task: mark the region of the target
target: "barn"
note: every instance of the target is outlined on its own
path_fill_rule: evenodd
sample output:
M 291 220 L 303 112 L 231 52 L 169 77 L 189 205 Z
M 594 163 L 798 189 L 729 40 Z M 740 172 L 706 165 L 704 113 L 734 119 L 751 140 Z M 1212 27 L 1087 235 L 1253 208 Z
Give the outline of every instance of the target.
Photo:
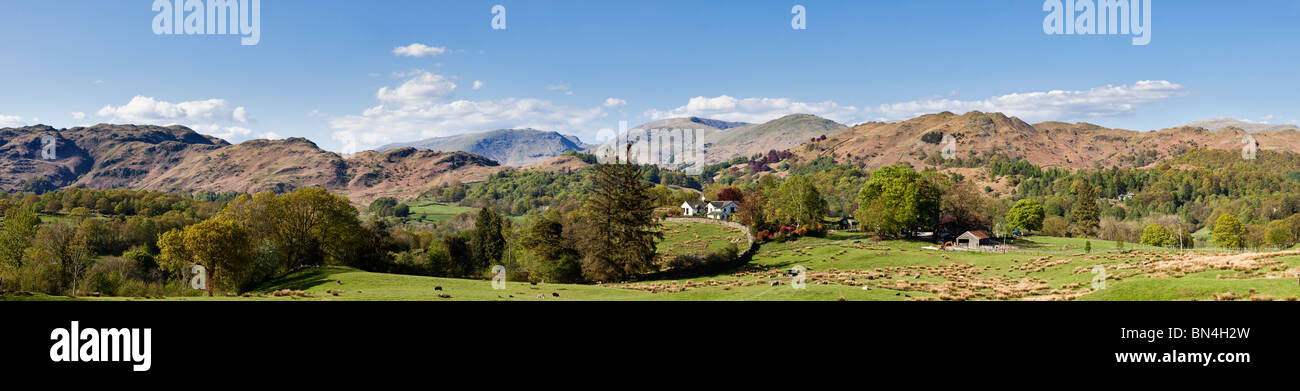
M 968 231 L 957 237 L 955 241 L 955 247 L 971 249 L 978 249 L 982 246 L 991 246 L 997 244 L 986 231 Z

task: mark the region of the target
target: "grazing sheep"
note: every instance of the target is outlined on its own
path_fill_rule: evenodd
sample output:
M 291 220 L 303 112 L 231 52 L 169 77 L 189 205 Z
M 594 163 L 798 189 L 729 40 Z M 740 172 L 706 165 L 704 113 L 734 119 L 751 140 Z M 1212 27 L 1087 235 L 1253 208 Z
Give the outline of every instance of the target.
M 557 298 L 561 296 L 557 293 L 559 292 L 553 292 L 551 296 Z
M 444 289 L 440 286 L 435 286 L 434 290 L 437 291 L 441 291 Z

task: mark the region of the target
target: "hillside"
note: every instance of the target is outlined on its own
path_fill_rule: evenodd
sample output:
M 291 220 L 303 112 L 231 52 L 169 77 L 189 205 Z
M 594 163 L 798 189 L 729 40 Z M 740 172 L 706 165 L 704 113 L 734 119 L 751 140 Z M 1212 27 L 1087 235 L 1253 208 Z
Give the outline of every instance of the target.
M 568 151 L 584 150 L 586 146 L 576 137 L 563 135 L 559 133 L 527 129 L 504 129 L 486 132 L 434 138 L 408 143 L 389 144 L 376 149 L 381 152 L 408 147 L 424 150 L 447 152 L 465 152 L 486 157 L 506 165 L 519 167 L 538 163 Z
M 643 149 L 647 132 L 661 132 L 669 130 L 693 130 L 700 139 L 716 132 L 739 126 L 744 126 L 748 124 L 693 117 L 688 118 L 669 118 L 645 123 L 632 128 L 623 134 L 619 134 L 617 138 L 607 140 L 584 151 L 602 158 L 619 155 L 623 150 L 620 144 L 628 142 L 641 145 Z M 694 142 L 686 139 L 687 143 Z
M 1032 126 L 1017 118 L 995 113 L 970 112 L 963 115 L 946 112 L 922 116 L 902 122 L 871 122 L 859 125 L 823 141 L 811 143 L 794 151 L 806 158 L 830 156 L 841 162 L 861 162 L 872 168 L 904 162 L 918 167 L 925 166 L 927 158 L 937 162 L 942 146 L 940 140 L 943 135 L 952 135 L 956 140 L 958 158 L 996 153 L 1015 159 L 1024 159 L 1037 165 L 1073 168 L 1145 167 L 1176 156 L 1193 148 L 1240 150 L 1246 131 L 1234 128 L 1213 131 L 1197 127 L 1181 127 L 1145 132 L 1108 128 L 1086 123 L 1043 122 Z M 1261 150 L 1300 152 L 1300 131 L 1291 130 L 1250 134 L 1258 141 Z
M 574 172 L 592 166 L 592 164 L 584 161 L 580 158 L 575 156 L 558 156 L 542 162 L 523 167 L 527 170 L 535 170 L 551 172 Z
M 705 163 L 709 164 L 727 161 L 735 157 L 748 156 L 773 150 L 781 150 L 793 148 L 823 135 L 830 136 L 844 131 L 848 127 L 829 120 L 807 114 L 794 114 L 761 124 L 751 124 L 714 120 L 695 117 L 665 119 L 643 124 L 628 130 L 636 142 L 646 130 L 663 129 L 694 129 L 700 132 L 699 137 L 705 149 Z M 612 147 L 615 140 L 610 140 L 592 149 L 591 153 L 601 156 Z
M 822 136 L 830 137 L 849 129 L 845 126 L 827 119 L 805 114 L 794 114 L 761 124 L 742 126 L 710 134 L 704 137 L 707 150 L 707 163 L 723 162 L 739 156 L 749 156 L 774 150 L 790 149 Z
M 384 152 L 366 151 L 349 158 L 321 149 L 309 140 L 298 138 L 281 140 L 255 140 L 212 151 L 185 161 L 151 181 L 141 183 L 139 187 L 167 191 L 231 191 L 253 193 L 264 191 L 288 192 L 303 187 L 317 186 L 348 196 L 353 202 L 364 203 L 379 197 L 409 198 L 432 186 L 453 180 L 471 182 L 484 180 L 489 175 L 501 169 L 496 162 L 483 157 L 462 152 L 439 152 L 402 148 Z
M 43 125 L 0 129 L 0 191 L 18 190 L 23 182 L 34 177 L 46 177 L 54 187 L 74 186 L 92 188 L 135 187 L 139 182 L 148 180 L 189 158 L 231 145 L 217 138 L 202 135 L 182 126 L 169 127 L 101 124 L 95 126 L 58 129 Z M 42 159 L 42 138 L 47 135 L 53 136 L 57 144 L 55 160 Z
M 0 191 L 20 191 L 23 183 L 32 177 L 46 177 L 53 188 L 76 187 L 96 189 L 131 188 L 179 192 L 206 191 L 223 192 L 291 191 L 300 187 L 319 186 L 350 197 L 355 202 L 364 203 L 382 196 L 412 197 L 435 185 L 454 180 L 465 182 L 481 181 L 503 168 L 493 160 L 464 152 L 418 151 L 410 147 L 382 152 L 366 151 L 349 158 L 322 149 L 308 139 L 254 140 L 235 145 L 176 125 L 168 127 L 102 124 L 87 128 L 56 129 L 41 125 L 29 127 L 0 129 Z M 56 160 L 41 159 L 41 137 L 52 134 L 57 140 Z

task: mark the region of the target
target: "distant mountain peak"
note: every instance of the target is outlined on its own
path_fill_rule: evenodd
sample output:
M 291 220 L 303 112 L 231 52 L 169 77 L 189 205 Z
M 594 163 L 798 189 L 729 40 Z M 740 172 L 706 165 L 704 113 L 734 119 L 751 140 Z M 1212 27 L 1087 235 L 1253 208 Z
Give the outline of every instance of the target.
M 380 152 L 407 147 L 423 150 L 450 152 L 465 152 L 483 156 L 509 166 L 520 167 L 538 163 L 568 151 L 584 150 L 587 146 L 576 137 L 565 135 L 555 131 L 545 131 L 528 128 L 522 129 L 501 129 L 483 132 L 431 138 L 414 142 L 389 144 L 376 149 Z
M 732 122 L 713 119 L 697 117 L 692 116 L 688 120 L 691 122 L 697 123 L 715 128 L 721 130 L 750 125 L 749 123 L 741 122 Z
M 1182 126 L 1191 127 L 1200 127 L 1212 131 L 1216 131 L 1228 128 L 1235 128 L 1250 132 L 1266 132 L 1292 130 L 1300 130 L 1297 126 L 1289 124 L 1275 124 L 1229 118 L 1213 118 L 1195 121 Z

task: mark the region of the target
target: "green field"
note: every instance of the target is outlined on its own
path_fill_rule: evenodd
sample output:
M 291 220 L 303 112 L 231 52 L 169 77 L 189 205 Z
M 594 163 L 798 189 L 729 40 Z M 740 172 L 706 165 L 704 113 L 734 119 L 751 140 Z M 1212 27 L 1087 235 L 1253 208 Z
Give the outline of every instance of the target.
M 427 222 L 436 223 L 448 220 L 459 214 L 475 210 L 474 208 L 450 205 L 443 203 L 423 201 L 407 203 L 412 214 L 407 218 L 412 221 Z
M 1184 252 L 1127 244 L 1122 252 L 1111 242 L 1092 240 L 1093 252 L 1083 252 L 1084 239 L 1034 237 L 1016 242 L 1021 246 L 1007 253 L 991 253 L 927 250 L 928 242 L 903 240 L 873 241 L 860 234 L 832 232 L 825 237 L 763 244 L 750 264 L 718 274 L 685 279 L 596 285 L 536 284 L 507 281 L 507 289 L 495 291 L 489 281 L 369 273 L 345 267 L 326 267 L 307 270 L 269 283 L 243 297 L 184 297 L 165 300 L 449 300 L 498 300 L 529 301 L 579 300 L 853 300 L 1215 300 L 1294 300 L 1300 293 L 1294 272 L 1300 267 L 1300 252 L 1275 253 L 1271 255 L 1241 254 L 1205 249 Z M 665 239 L 660 246 L 664 254 L 697 253 L 719 249 L 741 234 L 729 228 L 712 224 L 665 223 Z M 806 289 L 793 289 L 791 276 L 784 272 L 799 266 L 808 270 Z M 1106 289 L 1092 290 L 1093 266 L 1105 267 Z M 8 299 L 34 300 L 67 298 L 35 296 Z M 87 298 L 91 300 L 141 300 L 137 298 Z M 303 291 L 285 295 L 284 290 Z
M 664 223 L 661 231 L 664 235 L 663 240 L 658 244 L 659 253 L 664 257 L 671 257 L 679 255 L 704 255 L 724 249 L 730 244 L 735 244 L 742 252 L 748 245 L 744 235 L 740 230 L 725 226 L 715 224 L 675 223 Z

